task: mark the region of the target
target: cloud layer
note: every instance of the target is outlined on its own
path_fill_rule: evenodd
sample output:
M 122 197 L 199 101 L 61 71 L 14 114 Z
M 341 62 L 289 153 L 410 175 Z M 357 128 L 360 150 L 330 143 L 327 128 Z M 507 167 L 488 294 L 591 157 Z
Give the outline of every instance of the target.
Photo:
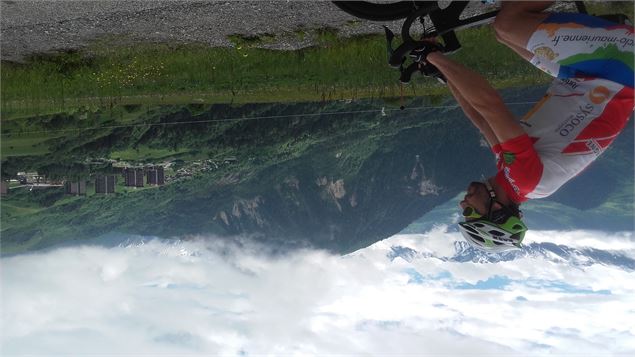
M 308 250 L 282 256 L 264 253 L 264 247 L 246 242 L 231 245 L 211 238 L 182 241 L 141 240 L 129 245 L 112 248 L 94 246 L 72 247 L 2 259 L 2 354 L 123 354 L 306 355 L 351 354 L 387 355 L 440 353 L 457 355 L 585 353 L 595 355 L 615 355 L 635 352 L 635 273 L 621 267 L 595 264 L 583 268 L 559 261 L 528 257 L 502 263 L 458 263 L 445 258 L 454 255 L 454 242 L 460 235 L 440 227 L 426 234 L 396 236 L 344 257 Z M 608 236 L 600 232 L 530 232 L 529 240 L 616 250 L 635 259 L 635 244 L 631 232 Z M 409 256 L 390 255 L 396 246 L 418 252 Z

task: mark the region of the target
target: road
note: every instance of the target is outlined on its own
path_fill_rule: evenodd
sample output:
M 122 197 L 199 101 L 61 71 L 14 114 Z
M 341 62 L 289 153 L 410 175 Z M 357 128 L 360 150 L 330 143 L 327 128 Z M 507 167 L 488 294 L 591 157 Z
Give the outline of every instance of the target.
M 277 41 L 267 46 L 282 49 L 292 49 L 311 45 L 311 36 L 298 36 L 296 31 L 306 31 L 328 27 L 337 28 L 343 36 L 381 31 L 380 25 L 364 21 L 352 22 L 356 19 L 346 14 L 327 1 L 213 1 L 209 2 L 191 1 L 15 1 L 4 0 L 0 2 L 2 39 L 0 48 L 2 60 L 20 61 L 30 54 L 80 48 L 97 39 L 109 38 L 125 44 L 133 44 L 137 42 L 159 42 L 202 43 L 214 46 L 231 46 L 228 36 L 235 34 L 249 35 L 276 34 Z
M 213 46 L 233 46 L 227 37 L 236 34 L 250 36 L 269 34 L 275 36 L 275 41 L 261 46 L 276 49 L 296 49 L 312 45 L 314 30 L 328 28 L 337 29 L 339 35 L 345 37 L 370 33 L 383 33 L 382 24 L 354 18 L 340 10 L 329 1 L 174 1 L 152 0 L 137 1 L 67 0 L 46 1 L 2 0 L 0 4 L 0 29 L 1 33 L 0 56 L 2 60 L 22 61 L 31 54 L 81 48 L 96 40 L 107 39 L 116 44 L 133 45 L 140 42 L 201 43 Z M 467 14 L 483 11 L 480 1 L 473 1 L 466 11 Z M 395 32 L 400 31 L 400 22 L 386 23 Z M 574 8 L 573 4 L 558 2 L 556 8 Z M 449 1 L 440 1 L 442 7 Z M 309 36 L 299 36 L 302 32 Z

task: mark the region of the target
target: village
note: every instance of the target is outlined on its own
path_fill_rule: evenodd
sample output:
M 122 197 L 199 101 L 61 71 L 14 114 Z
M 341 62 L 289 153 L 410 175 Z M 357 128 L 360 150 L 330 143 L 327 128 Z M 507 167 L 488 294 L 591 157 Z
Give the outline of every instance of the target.
M 178 160 L 156 164 L 148 163 L 141 165 L 122 161 L 107 159 L 94 159 L 85 163 L 89 168 L 94 165 L 111 164 L 107 172 L 89 173 L 61 179 L 50 179 L 46 175 L 35 172 L 19 172 L 13 178 L 5 179 L 0 182 L 0 193 L 2 197 L 9 195 L 12 190 L 19 189 L 38 190 L 63 188 L 66 195 L 72 196 L 107 195 L 139 189 L 162 186 L 179 182 L 200 174 L 217 170 L 224 166 L 236 164 L 238 160 L 234 157 L 227 157 L 221 160 L 208 159 L 187 162 Z

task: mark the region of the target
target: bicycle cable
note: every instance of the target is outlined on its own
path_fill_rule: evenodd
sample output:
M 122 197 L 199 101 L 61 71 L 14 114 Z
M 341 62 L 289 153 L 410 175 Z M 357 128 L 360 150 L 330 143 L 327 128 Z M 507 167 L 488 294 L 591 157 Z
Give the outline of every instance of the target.
M 129 128 L 138 127 L 167 126 L 189 124 L 204 124 L 220 122 L 234 122 L 269 119 L 296 118 L 322 116 L 331 116 L 370 113 L 377 113 L 384 117 L 386 112 L 409 110 L 409 111 L 433 109 L 452 109 L 459 108 L 458 104 L 453 105 L 424 106 L 408 108 L 393 108 L 387 109 L 384 107 L 378 109 L 336 112 L 306 113 L 295 114 L 266 116 L 246 117 L 223 118 L 204 120 L 179 121 L 156 123 L 140 123 L 121 125 L 110 125 L 93 127 L 64 129 L 41 130 L 33 131 L 25 131 L 13 133 L 2 133 L 0 136 L 48 133 L 75 132 L 109 129 Z M 511 106 L 536 104 L 538 101 L 528 101 L 524 102 L 510 102 L 505 104 Z

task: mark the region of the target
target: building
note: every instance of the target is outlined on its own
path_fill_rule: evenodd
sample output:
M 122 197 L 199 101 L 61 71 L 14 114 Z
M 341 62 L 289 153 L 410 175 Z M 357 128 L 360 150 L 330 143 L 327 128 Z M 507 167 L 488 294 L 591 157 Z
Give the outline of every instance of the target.
M 100 194 L 110 194 L 115 193 L 116 179 L 116 175 L 100 175 L 95 178 L 95 193 Z
M 139 168 L 126 168 L 124 173 L 125 181 L 125 186 L 130 187 L 143 187 L 144 185 L 143 179 L 144 173 L 143 169 Z
M 20 184 L 24 185 L 29 184 L 37 184 L 46 183 L 47 181 L 45 176 L 40 174 L 36 172 L 18 172 L 17 174 L 17 178 Z
M 86 195 L 86 181 L 82 180 L 79 180 L 75 181 L 68 181 L 64 182 L 65 194 L 70 195 Z
M 9 193 L 9 182 L 3 180 L 1 181 L 0 182 L 0 196 L 4 197 L 5 196 Z
M 160 166 L 158 166 L 150 169 L 146 172 L 147 178 L 147 179 L 146 183 L 150 185 L 164 185 L 165 183 L 164 168 Z

